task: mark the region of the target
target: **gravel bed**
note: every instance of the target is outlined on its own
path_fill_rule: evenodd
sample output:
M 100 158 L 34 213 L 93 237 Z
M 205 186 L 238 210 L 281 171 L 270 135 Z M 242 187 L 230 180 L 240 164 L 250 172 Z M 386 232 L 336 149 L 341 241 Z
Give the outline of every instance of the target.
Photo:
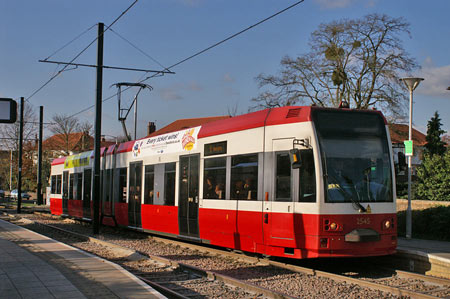
M 210 270 L 252 283 L 265 288 L 287 294 L 294 297 L 305 298 L 399 298 L 394 295 L 358 286 L 354 284 L 343 282 L 338 282 L 330 279 L 298 273 L 274 267 L 248 263 L 227 257 L 212 256 L 198 251 L 153 241 L 149 236 L 131 231 L 120 230 L 116 231 L 110 228 L 102 227 L 101 234 L 98 238 L 107 241 L 126 247 L 131 248 L 145 254 L 156 255 L 187 264 L 206 270 Z M 205 285 L 199 285 L 197 291 L 204 294 L 204 298 L 257 298 L 248 293 L 244 294 L 241 290 L 237 290 L 235 295 L 229 286 L 215 282 L 207 290 L 214 289 L 205 294 L 203 289 Z M 38 215 L 22 215 L 33 220 L 39 221 L 82 234 L 92 235 L 92 228 L 87 225 L 81 225 L 71 220 L 48 219 L 47 217 Z M 121 262 L 124 266 L 144 272 L 168 271 L 155 268 L 154 264 L 147 261 L 127 262 Z M 92 243 L 67 240 L 69 244 L 82 248 L 87 245 L 90 249 L 84 249 L 90 251 Z M 108 255 L 107 249 L 98 248 L 102 253 L 97 255 Z M 49 234 L 55 233 L 50 230 Z

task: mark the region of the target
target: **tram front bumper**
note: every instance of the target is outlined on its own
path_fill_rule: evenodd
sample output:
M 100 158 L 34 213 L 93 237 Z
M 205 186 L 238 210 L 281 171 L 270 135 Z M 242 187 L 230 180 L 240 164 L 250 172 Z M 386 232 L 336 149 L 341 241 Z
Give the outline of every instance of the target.
M 358 228 L 360 229 L 355 229 L 349 233 L 345 235 L 345 241 L 347 242 L 356 243 L 367 242 L 380 241 L 381 237 L 379 233 L 372 229 L 362 228 Z

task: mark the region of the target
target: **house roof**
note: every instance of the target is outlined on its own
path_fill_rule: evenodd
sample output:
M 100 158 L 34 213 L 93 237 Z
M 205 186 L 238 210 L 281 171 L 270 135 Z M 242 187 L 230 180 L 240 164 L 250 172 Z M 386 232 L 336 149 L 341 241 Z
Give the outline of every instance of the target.
M 45 148 L 57 150 L 66 148 L 66 144 L 65 146 L 66 140 L 64 134 L 56 134 L 48 138 L 43 141 L 43 147 Z M 69 146 L 67 147 L 71 150 L 77 146 L 81 141 L 82 138 L 85 134 L 82 132 L 76 132 L 78 133 L 73 133 L 69 134 L 68 139 Z M 89 145 L 92 141 L 92 137 L 88 135 L 89 141 Z
M 207 123 L 219 120 L 226 119 L 230 118 L 230 116 L 217 116 L 213 117 L 195 118 L 183 119 L 179 119 L 160 129 L 145 137 L 151 137 L 164 134 L 173 132 L 189 128 L 198 126 L 203 125 Z
M 389 124 L 389 129 L 390 133 L 391 141 L 394 144 L 403 144 L 403 142 L 409 138 L 409 126 L 405 124 Z M 426 135 L 425 135 L 419 131 L 413 128 L 412 131 L 412 137 L 414 144 L 419 146 L 423 146 L 427 143 L 426 139 Z
M 88 134 L 81 132 L 77 132 L 69 134 L 69 147 L 68 145 L 69 150 L 73 151 L 88 150 L 92 150 L 94 146 L 94 138 Z M 61 150 L 66 149 L 66 140 L 63 134 L 56 134 L 43 141 L 43 148 L 54 150 Z M 101 147 L 107 147 L 116 143 L 109 141 L 101 141 Z M 81 146 L 83 136 L 87 136 L 86 145 L 85 143 L 86 148 L 82 149 Z

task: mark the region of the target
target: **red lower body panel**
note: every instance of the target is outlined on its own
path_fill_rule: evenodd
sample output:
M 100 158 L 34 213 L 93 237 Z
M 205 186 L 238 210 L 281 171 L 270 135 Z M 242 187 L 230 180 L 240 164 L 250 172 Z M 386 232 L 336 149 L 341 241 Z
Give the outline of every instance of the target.
M 176 206 L 172 206 L 150 205 L 146 204 L 141 206 L 141 218 L 142 228 L 148 230 L 166 233 L 175 235 L 179 235 L 178 216 L 178 209 Z
M 115 218 L 118 225 L 127 226 L 128 226 L 128 204 L 126 203 L 115 203 Z
M 200 238 L 208 240 L 213 245 L 270 255 L 297 258 L 341 257 L 387 255 L 394 253 L 397 246 L 396 231 L 396 214 L 331 215 L 296 214 L 278 213 L 269 213 L 247 212 L 211 209 L 200 209 L 199 214 Z M 345 235 L 356 229 L 369 229 L 379 234 L 379 240 L 367 242 L 349 242 L 345 240 Z M 387 218 L 395 225 L 388 229 L 383 229 L 382 225 Z M 329 229 L 332 223 L 336 223 L 336 230 Z
M 83 201 L 81 200 L 68 200 L 68 203 L 69 215 L 73 217 L 79 218 L 83 218 Z
M 344 257 L 371 256 L 393 254 L 397 248 L 396 213 L 376 214 L 322 215 L 314 214 L 268 213 L 230 210 L 208 209 L 199 208 L 199 223 L 200 239 L 207 241 L 213 245 L 268 255 L 295 258 Z M 179 235 L 178 214 L 178 206 L 142 205 L 141 210 L 142 229 L 174 235 Z M 128 203 L 114 203 L 114 218 L 104 214 L 104 224 L 128 226 Z M 82 201 L 69 200 L 69 214 L 74 217 L 83 217 Z M 364 239 L 357 241 L 346 238 L 351 232 L 368 231 L 374 234 L 376 238 L 372 240 Z M 51 213 L 58 215 L 62 214 L 62 199 L 51 198 Z M 105 209 L 111 209 L 105 205 Z
M 50 198 L 50 210 L 52 214 L 56 215 L 60 215 L 63 213 L 62 204 L 62 199 L 60 198 Z

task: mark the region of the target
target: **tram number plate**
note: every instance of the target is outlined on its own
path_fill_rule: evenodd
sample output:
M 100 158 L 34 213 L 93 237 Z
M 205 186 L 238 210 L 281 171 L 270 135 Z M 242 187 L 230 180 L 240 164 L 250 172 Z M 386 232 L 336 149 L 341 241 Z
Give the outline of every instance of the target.
M 371 223 L 370 218 L 364 217 L 359 217 L 356 219 L 357 225 L 370 225 Z

